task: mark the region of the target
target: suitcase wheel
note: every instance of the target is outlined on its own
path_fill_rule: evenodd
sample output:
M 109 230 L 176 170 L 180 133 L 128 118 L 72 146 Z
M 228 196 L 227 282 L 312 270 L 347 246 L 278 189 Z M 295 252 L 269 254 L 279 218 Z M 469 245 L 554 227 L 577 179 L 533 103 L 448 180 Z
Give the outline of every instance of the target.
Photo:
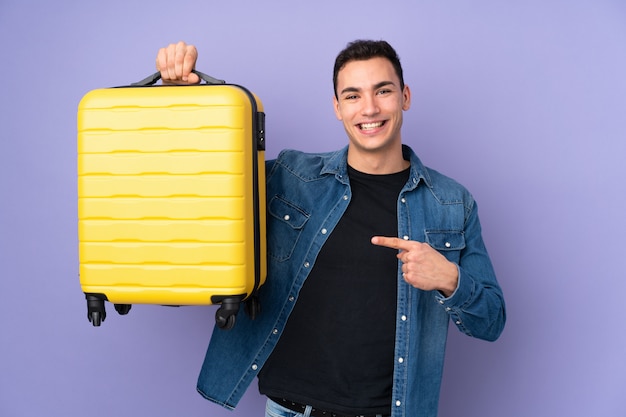
M 215 314 L 215 318 L 216 324 L 219 328 L 225 330 L 229 330 L 233 328 L 235 324 L 236 318 L 236 314 L 239 312 L 240 298 L 226 298 L 221 301 L 221 305 L 217 310 Z
M 101 322 L 105 321 L 106 316 L 106 312 L 104 300 L 98 296 L 92 295 L 86 295 L 87 303 L 88 315 L 87 313 L 88 319 L 95 328 L 101 325 Z
M 132 305 L 126 304 L 114 304 L 115 309 L 120 315 L 124 315 L 128 314 L 131 309 Z
M 249 299 L 245 301 L 245 308 L 246 312 L 251 319 L 251 320 L 255 320 L 258 315 L 259 314 L 261 309 L 260 302 L 258 296 L 254 295 L 249 298 Z
M 235 324 L 236 318 L 236 316 L 231 314 L 232 315 L 221 315 L 216 312 L 216 325 L 221 329 L 225 330 L 229 330 L 233 328 Z
M 105 312 L 104 314 L 98 311 L 93 311 L 88 314 L 88 318 L 94 327 L 96 327 L 100 326 L 102 321 L 104 321 L 104 320 L 106 316 Z

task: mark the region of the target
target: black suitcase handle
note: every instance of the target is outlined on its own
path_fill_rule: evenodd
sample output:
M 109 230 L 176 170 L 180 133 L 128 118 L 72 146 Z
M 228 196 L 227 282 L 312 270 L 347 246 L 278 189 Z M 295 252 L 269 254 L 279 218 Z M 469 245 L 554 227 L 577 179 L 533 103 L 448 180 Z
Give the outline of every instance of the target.
M 131 84 L 131 86 L 150 86 L 156 83 L 161 77 L 160 71 L 153 74 L 137 82 Z M 223 84 L 227 83 L 223 80 L 218 79 L 194 69 L 191 72 L 199 76 L 201 80 L 205 81 L 206 84 Z

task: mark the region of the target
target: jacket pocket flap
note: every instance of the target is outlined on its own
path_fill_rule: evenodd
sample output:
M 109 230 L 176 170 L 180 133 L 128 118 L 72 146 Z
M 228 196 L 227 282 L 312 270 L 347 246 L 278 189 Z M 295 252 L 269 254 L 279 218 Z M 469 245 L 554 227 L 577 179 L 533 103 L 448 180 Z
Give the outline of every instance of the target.
M 463 250 L 465 247 L 464 231 L 426 231 L 426 242 L 435 249 L 441 251 Z
M 278 196 L 274 196 L 269 203 L 268 210 L 270 215 L 286 223 L 295 229 L 299 229 L 303 227 L 310 216 L 300 208 Z

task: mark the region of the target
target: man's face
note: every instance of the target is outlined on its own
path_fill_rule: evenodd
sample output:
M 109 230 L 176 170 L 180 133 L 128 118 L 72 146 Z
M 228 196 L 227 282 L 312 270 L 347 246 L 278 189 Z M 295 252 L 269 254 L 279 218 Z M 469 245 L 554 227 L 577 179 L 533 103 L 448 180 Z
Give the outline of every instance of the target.
M 400 88 L 400 81 L 390 61 L 384 58 L 378 57 L 361 61 L 350 61 L 339 72 L 337 78 L 337 97 L 334 101 L 335 111 L 337 118 L 342 121 L 350 141 L 351 148 L 358 152 L 374 153 L 387 150 L 401 145 L 401 137 L 402 113 L 410 108 L 410 92 L 408 87 Z

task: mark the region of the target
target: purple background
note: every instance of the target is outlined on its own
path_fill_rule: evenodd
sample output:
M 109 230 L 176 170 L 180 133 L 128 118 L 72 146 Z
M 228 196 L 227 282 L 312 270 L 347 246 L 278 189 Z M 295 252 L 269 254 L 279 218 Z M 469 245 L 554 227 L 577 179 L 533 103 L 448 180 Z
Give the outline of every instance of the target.
M 451 330 L 439 415 L 469 417 L 626 416 L 626 335 L 623 317 L 626 194 L 624 159 L 626 152 L 626 4 L 623 0 L 407 1 L 62 1 L 0 0 L 0 38 L 3 42 L 0 81 L 0 323 L 2 346 L 0 361 L 0 416 L 39 416 L 261 416 L 264 403 L 254 384 L 232 414 L 204 400 L 195 391 L 195 382 L 213 324 L 213 307 L 183 307 L 135 306 L 128 317 L 120 317 L 111 309 L 101 329 L 90 326 L 78 281 L 76 210 L 76 108 L 81 97 L 91 89 L 126 84 L 153 73 L 157 48 L 184 38 L 200 49 L 199 70 L 249 87 L 262 98 L 267 114 L 268 158 L 287 146 L 307 150 L 334 150 L 347 142 L 332 110 L 331 70 L 334 57 L 347 41 L 360 37 L 388 39 L 400 53 L 414 102 L 405 119 L 404 138 L 427 164 L 462 181 L 478 199 L 485 237 L 508 303 L 508 323 L 502 338 L 494 344 L 470 339 Z

